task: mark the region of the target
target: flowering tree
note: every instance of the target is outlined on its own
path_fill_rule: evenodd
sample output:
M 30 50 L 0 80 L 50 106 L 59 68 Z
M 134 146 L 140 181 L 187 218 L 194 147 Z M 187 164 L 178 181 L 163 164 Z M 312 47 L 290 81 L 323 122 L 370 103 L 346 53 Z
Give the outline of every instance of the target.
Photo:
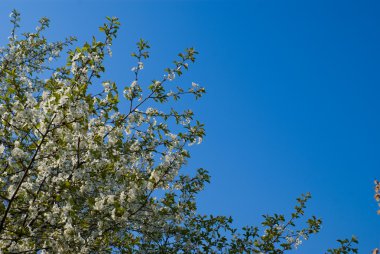
M 180 54 L 173 67 L 167 68 L 163 77 L 144 86 L 138 79 L 143 67 L 143 60 L 149 57 L 149 44 L 141 39 L 137 44 L 137 51 L 132 54 L 137 63 L 132 69 L 135 78 L 131 84 L 123 88 L 123 93 L 121 97 L 115 82 L 101 79 L 105 68 L 103 61 L 106 55 L 112 54 L 110 48 L 120 25 L 117 18 L 110 18 L 99 30 L 105 35 L 103 40 L 95 39 L 75 49 L 68 49 L 76 40 L 71 37 L 61 42 L 49 42 L 42 33 L 49 25 L 49 19 L 41 19 L 35 33 L 25 33 L 18 37 L 16 32 L 19 26 L 20 15 L 14 10 L 11 15 L 12 29 L 8 44 L 0 50 L 0 249 L 5 253 L 97 253 L 101 252 L 128 253 L 136 252 L 151 253 L 207 253 L 211 252 L 252 253 L 281 253 L 297 247 L 302 241 L 320 230 L 321 220 L 313 216 L 299 227 L 295 225 L 303 216 L 308 194 L 299 198 L 295 210 L 287 220 L 283 215 L 264 216 L 264 221 L 260 227 L 245 227 L 239 230 L 232 227 L 232 218 L 220 216 L 206 216 L 197 214 L 195 198 L 210 178 L 206 170 L 200 169 L 193 173 L 183 172 L 182 167 L 190 156 L 188 146 L 202 141 L 205 132 L 202 124 L 194 120 L 192 110 L 180 112 L 173 108 L 165 112 L 172 100 L 179 100 L 187 94 L 200 98 L 206 90 L 194 83 L 187 89 L 180 87 L 174 88 L 169 84 L 194 62 L 197 53 L 192 47 Z M 56 68 L 52 62 L 60 56 L 67 51 L 67 64 Z M 100 87 L 100 93 L 91 94 L 89 90 L 90 86 Z M 120 107 L 121 100 L 126 107 Z M 348 243 L 343 242 L 341 249 Z

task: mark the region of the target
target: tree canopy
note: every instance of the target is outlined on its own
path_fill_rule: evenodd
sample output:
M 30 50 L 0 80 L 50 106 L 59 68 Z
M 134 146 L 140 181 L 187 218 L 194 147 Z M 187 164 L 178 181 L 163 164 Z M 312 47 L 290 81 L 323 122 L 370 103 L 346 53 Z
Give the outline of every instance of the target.
M 144 67 L 144 60 L 149 57 L 149 43 L 143 40 L 138 40 L 136 52 L 131 54 L 136 60 L 136 65 L 132 68 L 133 80 L 129 85 L 122 87 L 111 80 L 103 80 L 102 76 L 105 71 L 104 58 L 111 53 L 112 42 L 116 38 L 120 23 L 116 17 L 107 17 L 107 22 L 99 29 L 103 36 L 99 41 L 96 37 L 80 47 L 74 48 L 76 41 L 73 36 L 62 41 L 50 42 L 43 34 L 49 26 L 49 20 L 43 17 L 35 31 L 18 34 L 20 14 L 13 10 L 11 17 L 12 28 L 8 44 L 0 50 L 0 249 L 5 253 L 136 253 L 281 253 L 295 248 L 321 229 L 321 220 L 315 216 L 305 219 L 304 213 L 310 194 L 305 194 L 298 199 L 294 211 L 289 217 L 279 214 L 265 215 L 261 227 L 249 226 L 238 229 L 233 226 L 233 220 L 229 217 L 197 214 L 196 196 L 211 179 L 205 168 L 190 172 L 182 168 L 190 157 L 189 146 L 201 143 L 205 134 L 204 125 L 194 118 L 194 114 L 190 109 L 182 111 L 177 110 L 174 101 L 180 101 L 185 96 L 193 96 L 196 100 L 205 93 L 205 89 L 194 82 L 185 86 L 174 86 L 172 81 L 181 76 L 196 59 L 198 52 L 192 48 L 187 48 L 161 76 L 148 84 L 142 84 L 139 78 Z M 356 252 L 356 238 L 341 240 L 339 249 L 331 249 L 327 253 L 347 253 Z M 65 64 L 58 66 L 56 60 L 66 56 Z M 95 87 L 100 93 L 92 93 L 90 87 Z

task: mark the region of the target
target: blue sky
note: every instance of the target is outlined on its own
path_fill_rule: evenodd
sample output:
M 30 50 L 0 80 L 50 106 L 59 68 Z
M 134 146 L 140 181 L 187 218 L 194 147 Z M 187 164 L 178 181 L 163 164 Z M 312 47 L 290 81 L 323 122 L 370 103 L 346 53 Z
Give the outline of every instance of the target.
M 198 61 L 178 83 L 188 85 L 194 81 L 206 87 L 207 93 L 203 100 L 188 105 L 206 125 L 207 135 L 202 145 L 193 148 L 189 168 L 205 167 L 212 174 L 212 182 L 199 197 L 199 212 L 234 216 L 237 225 L 258 224 L 261 220 L 261 214 L 289 212 L 300 193 L 311 192 L 313 197 L 308 206 L 307 214 L 322 217 L 324 224 L 321 232 L 303 244 L 297 253 L 320 253 L 335 245 L 335 239 L 355 235 L 360 239 L 360 253 L 367 253 L 375 247 L 380 247 L 380 218 L 376 213 L 377 206 L 373 198 L 373 180 L 380 177 L 380 135 L 379 131 L 380 89 L 380 1 L 331 0 L 299 1 L 292 0 L 282 1 L 265 0 L 237 1 L 31 1 L 20 1 L 4 1 L 0 2 L 1 42 L 6 38 L 9 27 L 7 21 L 9 12 L 16 7 L 22 14 L 24 30 L 34 29 L 37 19 L 43 16 L 51 18 L 50 39 L 61 39 L 69 35 L 77 35 L 81 42 L 98 33 L 97 27 L 102 24 L 105 16 L 118 16 L 123 24 L 114 48 L 114 55 L 108 62 L 110 67 L 107 75 L 122 85 L 129 83 L 133 77 L 130 68 L 133 63 L 129 55 L 138 39 L 145 38 L 152 44 L 151 57 L 146 63 L 143 73 L 148 80 L 162 76 L 162 70 L 186 47 L 193 46 L 200 52 Z

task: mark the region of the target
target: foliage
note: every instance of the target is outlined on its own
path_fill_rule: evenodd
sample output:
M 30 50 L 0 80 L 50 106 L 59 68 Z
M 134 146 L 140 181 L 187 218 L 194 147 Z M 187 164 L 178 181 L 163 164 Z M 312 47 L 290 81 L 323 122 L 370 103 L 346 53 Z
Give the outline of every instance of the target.
M 337 240 L 337 242 L 341 245 L 337 248 L 333 249 L 328 249 L 327 254 L 345 254 L 354 253 L 358 253 L 358 248 L 357 250 L 356 244 L 358 244 L 358 241 L 356 237 L 354 236 L 353 235 L 349 241 L 349 239 Z
M 380 182 L 377 180 L 374 181 L 375 187 L 375 193 L 374 197 L 379 206 L 380 206 Z M 380 214 L 380 209 L 376 212 L 379 214 Z
M 13 10 L 11 17 L 13 27 L 7 46 L 0 49 L 0 165 L 0 248 L 5 253 L 35 252 L 44 253 L 94 253 L 113 252 L 130 253 L 134 252 L 151 253 L 225 253 L 281 253 L 298 247 L 301 242 L 320 230 L 321 220 L 315 217 L 308 218 L 302 228 L 296 225 L 303 217 L 309 194 L 300 197 L 294 211 L 288 219 L 283 215 L 265 216 L 261 227 L 234 228 L 230 217 L 201 215 L 196 212 L 196 196 L 211 179 L 204 168 L 188 174 L 181 169 L 190 156 L 187 146 L 202 142 L 205 133 L 203 124 L 194 119 L 192 110 L 179 111 L 174 108 L 173 100 L 179 100 L 185 95 L 192 95 L 198 100 L 206 90 L 195 83 L 186 89 L 179 86 L 175 88 L 169 83 L 182 74 L 196 58 L 197 52 L 191 47 L 180 54 L 173 66 L 166 69 L 163 78 L 155 80 L 145 86 L 140 83 L 139 76 L 144 67 L 143 61 L 149 57 L 149 44 L 141 39 L 137 44 L 137 52 L 131 54 L 138 62 L 132 69 L 134 81 L 124 88 L 121 97 L 115 82 L 101 79 L 105 71 L 104 58 L 112 53 L 110 48 L 120 26 L 118 19 L 109 17 L 100 30 L 104 35 L 104 40 L 99 40 L 94 37 L 92 41 L 74 49 L 68 49 L 76 40 L 71 37 L 61 42 L 48 42 L 43 33 L 50 23 L 47 18 L 42 18 L 35 32 L 22 34 L 18 39 L 17 31 L 20 19 L 20 14 Z M 53 61 L 59 58 L 67 48 L 66 66 L 54 67 Z M 91 95 L 91 87 L 102 91 Z

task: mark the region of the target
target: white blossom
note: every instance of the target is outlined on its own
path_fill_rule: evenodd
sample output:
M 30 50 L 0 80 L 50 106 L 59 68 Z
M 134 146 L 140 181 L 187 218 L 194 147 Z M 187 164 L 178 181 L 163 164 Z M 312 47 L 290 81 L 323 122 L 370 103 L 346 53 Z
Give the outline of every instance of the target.
M 169 81 L 173 81 L 175 78 L 175 73 L 174 72 L 170 72 L 167 76 L 167 78 Z
M 16 147 L 11 151 L 11 155 L 15 158 L 18 159 L 22 159 L 25 155 L 24 151 L 19 148 L 20 147 Z

